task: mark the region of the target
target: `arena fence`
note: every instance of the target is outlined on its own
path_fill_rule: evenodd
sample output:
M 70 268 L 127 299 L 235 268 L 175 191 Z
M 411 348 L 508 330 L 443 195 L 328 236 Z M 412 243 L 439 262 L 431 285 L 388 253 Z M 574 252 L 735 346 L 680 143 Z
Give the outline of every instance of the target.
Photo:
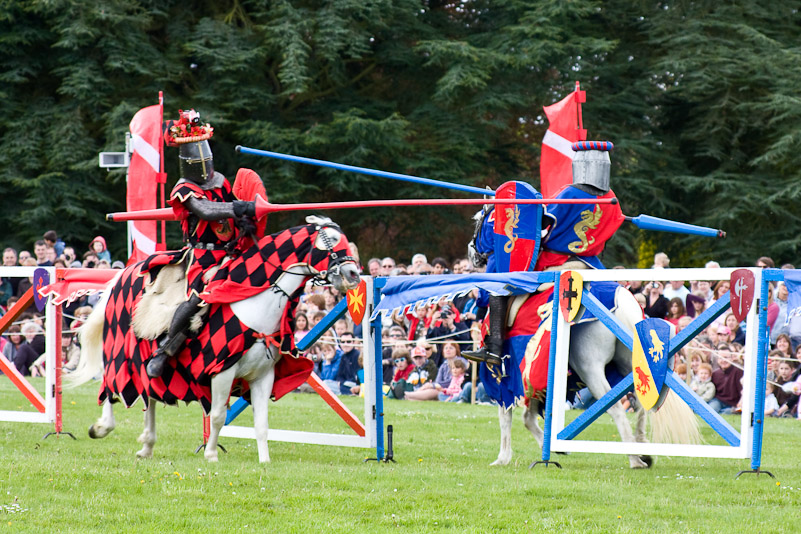
M 567 366 L 570 343 L 570 325 L 558 311 L 558 300 L 554 302 L 552 341 L 545 420 L 545 441 L 542 453 L 543 462 L 549 461 L 551 452 L 583 452 L 598 453 L 729 458 L 750 458 L 752 470 L 759 472 L 761 460 L 768 339 L 767 319 L 768 281 L 784 279 L 779 269 L 750 269 L 754 275 L 758 291 L 754 291 L 754 304 L 747 315 L 742 402 L 739 431 L 716 413 L 670 369 L 665 382 L 683 401 L 725 441 L 727 445 L 695 445 L 593 441 L 576 439 L 581 432 L 616 402 L 633 390 L 633 375 L 626 377 L 570 424 L 565 426 Z M 584 281 L 657 280 L 729 280 L 734 269 L 673 269 L 658 271 L 650 270 L 590 270 L 581 272 Z M 700 332 L 730 308 L 729 292 L 670 340 L 669 355 L 674 355 Z M 592 311 L 625 345 L 632 349 L 632 336 L 585 288 L 582 297 L 582 304 Z M 559 280 L 558 275 L 555 279 L 557 295 Z
M 380 294 L 380 279 L 375 280 L 367 276 L 361 278 L 367 283 L 366 300 L 366 309 L 362 323 L 362 351 L 364 367 L 364 402 L 363 423 L 313 372 L 308 382 L 350 429 L 349 434 L 339 434 L 278 429 L 270 428 L 268 435 L 269 440 L 276 441 L 376 449 L 376 460 L 384 459 L 381 329 L 380 318 L 373 322 L 369 321 L 374 303 Z M 343 298 L 321 321 L 297 343 L 298 350 L 303 351 L 310 347 L 347 312 L 347 301 Z M 255 430 L 251 427 L 234 426 L 230 424 L 250 404 L 240 398 L 229 408 L 225 425 L 219 435 L 229 437 L 255 439 Z M 275 406 L 280 408 L 280 402 Z
M 48 302 L 45 306 L 45 345 L 46 349 L 45 368 L 45 389 L 42 395 L 16 368 L 13 363 L 0 354 L 0 371 L 5 374 L 36 411 L 22 411 L 0 410 L 0 421 L 55 424 L 57 433 L 61 433 L 61 412 L 60 355 L 61 309 Z M 33 286 L 7 312 L 0 320 L 0 335 L 4 335 L 8 329 L 34 302 Z M 57 270 L 52 267 L 10 267 L 0 266 L 0 277 L 17 278 L 33 278 L 35 271 L 43 270 L 51 278 L 55 276 Z

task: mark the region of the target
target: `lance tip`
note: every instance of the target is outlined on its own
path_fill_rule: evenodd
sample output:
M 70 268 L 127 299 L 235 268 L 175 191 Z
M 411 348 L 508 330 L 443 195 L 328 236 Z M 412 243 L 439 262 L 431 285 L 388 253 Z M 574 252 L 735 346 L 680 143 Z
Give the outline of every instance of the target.
M 241 152 L 242 145 L 241 147 L 241 145 L 237 145 L 235 148 L 235 150 L 237 153 Z

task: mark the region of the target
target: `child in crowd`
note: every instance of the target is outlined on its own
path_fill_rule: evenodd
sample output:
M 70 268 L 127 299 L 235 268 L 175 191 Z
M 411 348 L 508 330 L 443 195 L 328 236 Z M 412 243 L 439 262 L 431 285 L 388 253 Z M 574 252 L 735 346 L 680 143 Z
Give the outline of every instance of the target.
M 403 399 L 407 390 L 412 392 L 413 386 L 408 380 L 415 368 L 411 360 L 409 350 L 404 348 L 397 348 L 392 351 L 392 356 L 395 367 L 392 381 L 390 385 L 390 396 L 399 399 Z
M 432 361 L 428 359 L 425 347 L 421 345 L 417 345 L 411 352 L 412 361 L 414 365 L 414 369 L 409 376 L 407 382 L 411 384 L 413 392 L 417 390 L 427 383 L 434 380 L 437 374 L 437 370 L 436 366 Z
M 295 322 L 294 337 L 296 344 L 308 333 L 309 329 L 309 322 L 307 317 L 305 313 L 299 312 L 295 314 Z
M 798 401 L 798 396 L 793 394 L 791 389 L 793 384 L 792 377 L 794 370 L 793 366 L 787 361 L 781 361 L 778 365 L 778 376 L 775 381 L 780 387 L 775 390 L 777 401 L 780 407 L 776 414 L 778 416 L 782 416 L 786 413 L 791 413 Z M 790 383 L 789 391 L 785 391 L 783 386 Z
M 342 355 L 342 351 L 333 344 L 327 343 L 322 345 L 322 361 L 318 366 L 318 373 L 320 377 L 334 394 L 340 395 L 340 386 L 336 378 Z
M 686 364 L 680 363 L 675 365 L 675 367 L 674 371 L 676 372 L 680 379 L 686 383 L 687 379 L 687 368 Z
M 451 381 L 447 388 L 444 388 L 438 384 L 434 384 L 439 393 L 439 401 L 452 402 L 457 401 L 462 390 L 462 386 L 464 382 L 467 365 L 461 358 L 455 358 L 448 363 L 452 376 Z
M 89 246 L 89 250 L 96 255 L 98 260 L 107 260 L 110 266 L 111 261 L 111 257 L 110 253 L 107 249 L 106 243 L 105 239 L 101 236 L 97 236 L 90 242 Z
M 764 405 L 764 414 L 767 416 L 776 416 L 779 409 L 779 405 L 774 393 L 775 387 L 772 382 L 768 381 L 766 384 L 766 393 Z
M 784 357 L 784 354 L 780 351 L 775 349 L 770 351 L 768 355 L 767 366 L 767 380 L 776 381 L 778 374 L 778 366 L 780 359 Z
M 715 398 L 716 392 L 716 386 L 711 382 L 712 370 L 710 365 L 706 363 L 699 363 L 697 373 L 692 382 L 691 387 L 704 401 L 708 403 Z

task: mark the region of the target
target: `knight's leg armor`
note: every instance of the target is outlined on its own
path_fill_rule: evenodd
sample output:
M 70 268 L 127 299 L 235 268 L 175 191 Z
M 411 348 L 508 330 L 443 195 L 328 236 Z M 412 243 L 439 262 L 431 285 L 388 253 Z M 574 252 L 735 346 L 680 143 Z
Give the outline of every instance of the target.
M 490 296 L 489 303 L 489 310 L 490 318 L 488 335 L 484 338 L 484 346 L 476 351 L 463 351 L 462 356 L 478 362 L 485 362 L 497 365 L 501 365 L 503 357 L 503 343 L 505 335 L 505 328 L 507 309 L 507 301 L 508 297 L 496 296 Z
M 167 336 L 161 343 L 157 350 L 148 361 L 146 370 L 149 377 L 153 378 L 161 376 L 168 357 L 173 357 L 179 350 L 187 339 L 189 324 L 193 316 L 199 311 L 201 300 L 197 295 L 192 295 L 190 299 L 181 304 L 175 311 Z

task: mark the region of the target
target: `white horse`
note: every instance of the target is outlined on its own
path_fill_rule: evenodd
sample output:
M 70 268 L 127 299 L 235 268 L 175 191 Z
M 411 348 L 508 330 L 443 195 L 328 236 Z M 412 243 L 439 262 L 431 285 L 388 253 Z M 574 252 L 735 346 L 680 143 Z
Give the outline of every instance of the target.
M 140 458 L 151 458 L 156 439 L 154 399 L 173 404 L 180 400 L 198 400 L 210 386 L 210 410 L 211 430 L 204 454 L 208 461 L 218 461 L 218 437 L 226 417 L 227 403 L 235 379 L 246 380 L 250 390 L 259 461 L 268 463 L 268 401 L 273 394 L 277 366 L 294 364 L 294 386 L 304 380 L 311 368 L 304 365 L 308 360 L 300 358 L 293 364 L 288 355 L 283 362 L 276 343 L 265 343 L 265 339 L 275 338 L 286 321 L 285 310 L 292 300 L 299 295 L 310 278 L 328 281 L 343 292 L 356 286 L 359 281 L 358 267 L 350 255 L 348 241 L 339 228 L 327 218 L 307 217 L 308 224 L 265 237 L 227 266 L 230 273 L 247 268 L 249 280 L 261 280 L 253 296 L 228 304 L 208 304 L 208 318 L 194 339 L 190 338 L 182 352 L 168 362 L 163 378 L 149 379 L 145 371 L 147 360 L 158 342 L 134 337 L 131 319 L 132 311 L 140 301 L 142 284 L 137 285 L 140 264 L 128 268 L 106 292 L 80 332 L 82 354 L 79 366 L 72 378 L 73 385 L 84 383 L 103 370 L 104 377 L 99 397 L 103 404 L 102 417 L 88 430 L 91 438 L 103 438 L 115 428 L 111 399 L 119 396 L 128 407 L 141 397 L 146 405 L 144 430 L 138 440 L 143 446 L 135 455 Z M 187 370 L 204 357 L 213 361 L 206 364 L 214 370 L 197 382 Z M 220 339 L 221 332 L 241 332 L 240 351 L 230 353 L 233 340 Z M 189 383 L 184 398 L 170 389 L 169 383 L 175 375 L 179 384 Z M 210 331 L 209 324 L 217 321 L 217 331 Z M 251 274 L 254 267 L 263 271 L 256 275 Z M 226 352 L 224 357 L 208 352 Z M 221 317 L 226 329 L 219 329 Z M 129 377 L 127 382 L 118 379 L 124 375 Z M 118 338 L 129 342 L 118 343 Z
M 596 320 L 571 326 L 569 365 L 589 389 L 594 398 L 599 399 L 611 389 L 605 373 L 606 364 L 613 363 L 622 377 L 631 373 L 631 351 L 605 326 L 600 321 Z M 665 387 L 661 392 L 656 411 L 652 417 L 654 436 L 666 436 L 680 443 L 697 443 L 701 440 L 697 420 L 690 408 Z M 614 420 L 623 442 L 646 442 L 646 413 L 635 399 L 632 404 L 636 407 L 637 425 L 634 434 L 621 402 L 615 403 L 607 412 Z M 621 287 L 616 291 L 614 316 L 635 336 L 634 325 L 642 319 L 641 308 L 630 292 Z M 501 434 L 499 457 L 490 465 L 507 465 L 512 458 L 511 433 L 513 407 L 507 410 L 499 405 L 499 419 Z M 540 400 L 531 398 L 523 413 L 524 424 L 533 435 L 540 447 L 543 446 L 544 433 L 537 423 L 537 417 L 540 410 Z M 630 468 L 648 468 L 654 460 L 649 456 L 629 455 Z

